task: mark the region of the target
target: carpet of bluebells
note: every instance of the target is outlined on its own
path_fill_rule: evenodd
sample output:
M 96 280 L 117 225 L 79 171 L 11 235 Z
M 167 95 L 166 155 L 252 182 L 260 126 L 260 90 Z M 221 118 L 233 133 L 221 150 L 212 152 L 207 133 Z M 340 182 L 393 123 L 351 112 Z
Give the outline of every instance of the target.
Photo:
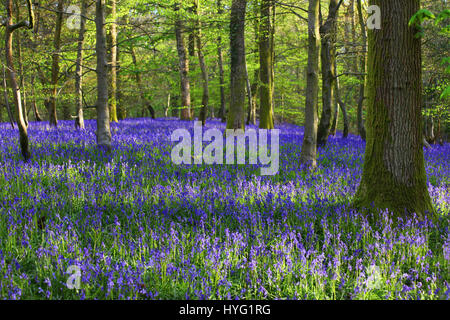
M 193 128 L 193 123 L 169 119 L 164 120 L 134 119 L 112 124 L 113 150 L 110 154 L 96 148 L 95 121 L 87 120 L 85 132 L 76 131 L 72 122 L 61 121 L 58 129 L 50 129 L 47 123 L 30 123 L 29 132 L 33 157 L 26 165 L 21 159 L 17 144 L 18 132 L 5 123 L 0 125 L 0 299 L 450 299 L 449 179 L 450 173 L 450 144 L 424 149 L 429 192 L 439 216 L 438 221 L 412 219 L 395 221 L 389 212 L 360 213 L 352 208 L 352 200 L 361 176 L 364 144 L 359 137 L 351 135 L 344 140 L 340 133 L 329 138 L 327 146 L 319 150 L 317 170 L 313 173 L 304 172 L 298 163 L 304 129 L 293 125 L 280 125 L 280 170 L 276 176 L 260 176 L 258 165 L 173 165 L 170 155 L 174 144 L 169 137 L 176 128 Z M 75 265 L 81 269 L 80 289 L 68 289 L 69 267 Z M 209 121 L 206 126 L 224 129 L 224 125 L 217 121 Z

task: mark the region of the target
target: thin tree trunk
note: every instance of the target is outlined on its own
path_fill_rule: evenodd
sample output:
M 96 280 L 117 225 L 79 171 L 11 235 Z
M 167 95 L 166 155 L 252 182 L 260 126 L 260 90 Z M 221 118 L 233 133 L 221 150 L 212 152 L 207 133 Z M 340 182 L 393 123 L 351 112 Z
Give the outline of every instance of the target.
M 259 127 L 263 129 L 274 129 L 273 108 L 273 38 L 272 40 L 273 32 L 273 28 L 272 13 L 274 9 L 274 5 L 273 0 L 262 0 L 261 2 L 259 40 L 259 46 L 260 68 L 259 72 L 260 78 L 260 120 Z
M 367 141 L 362 178 L 355 197 L 356 207 L 374 207 L 383 210 L 387 209 L 399 216 L 416 214 L 421 221 L 427 213 L 435 214 L 428 191 L 423 152 L 423 140 L 421 112 L 422 87 L 421 70 L 421 39 L 415 37 L 418 28 L 408 26 L 409 19 L 420 9 L 420 0 L 370 0 L 369 5 L 378 5 L 381 10 L 381 29 L 369 30 L 368 47 L 368 80 Z
M 189 73 L 189 62 L 188 55 L 183 34 L 184 26 L 182 21 L 182 17 L 178 16 L 175 25 L 175 32 L 177 45 L 177 49 L 179 60 L 180 77 L 181 89 L 181 101 L 182 107 L 180 116 L 181 120 L 187 120 L 191 119 L 191 115 L 190 108 L 191 104 L 190 87 L 190 83 L 188 75 Z M 179 11 L 180 4 L 178 2 L 175 6 L 175 11 Z
M 82 0 L 81 7 L 80 27 L 78 35 L 77 55 L 76 62 L 75 83 L 75 87 L 76 107 L 77 115 L 75 119 L 75 127 L 84 130 L 85 128 L 83 110 L 83 95 L 82 91 L 83 81 L 82 77 L 83 75 L 83 70 L 82 66 L 83 62 L 83 54 L 84 38 L 86 25 L 87 0 Z
M 30 158 L 31 154 L 30 153 L 29 142 L 27 130 L 27 125 L 26 125 L 22 108 L 22 103 L 20 89 L 17 82 L 15 70 L 14 68 L 12 43 L 13 43 L 12 35 L 14 31 L 22 27 L 33 28 L 34 16 L 31 0 L 27 0 L 29 16 L 29 20 L 16 23 L 15 25 L 13 22 L 13 5 L 12 0 L 6 0 L 5 3 L 7 16 L 5 23 L 5 52 L 10 86 L 12 90 L 17 113 L 17 122 L 19 129 L 19 140 L 21 148 L 21 152 L 24 159 L 26 161 Z
M 19 83 L 19 87 L 21 91 L 22 95 L 22 103 L 23 115 L 26 126 L 28 126 L 28 121 L 27 104 L 25 84 L 25 75 L 23 67 L 22 58 L 22 53 L 21 36 L 20 31 L 19 29 L 15 38 L 16 39 L 17 55 L 18 69 Z M 19 21 L 20 19 L 20 6 L 18 1 L 16 0 L 15 4 L 16 6 L 16 20 Z
M 223 65 L 222 38 L 219 33 L 218 39 L 217 37 L 218 48 L 217 46 L 218 52 L 218 59 L 219 73 L 220 95 L 220 107 L 218 116 L 221 120 L 223 122 L 227 121 L 226 120 L 226 110 L 225 87 L 225 83 L 224 70 Z M 220 18 L 221 14 L 222 16 L 223 10 L 221 0 L 217 0 L 217 12 Z
M 209 86 L 208 71 L 203 52 L 202 38 L 201 27 L 201 23 L 199 20 L 199 13 L 200 9 L 198 0 L 195 0 L 195 10 L 197 17 L 195 35 L 197 50 L 198 57 L 201 70 L 203 91 L 202 98 L 202 106 L 200 114 L 200 120 L 204 126 L 206 122 L 207 112 L 209 105 Z M 211 116 L 214 116 L 213 112 L 211 112 Z
M 31 79 L 31 84 L 32 104 L 32 108 L 34 113 L 35 119 L 37 122 L 41 122 L 42 120 L 42 118 L 38 110 L 36 102 L 36 98 L 34 85 L 35 81 L 35 76 L 33 75 Z
M 314 169 L 317 165 L 316 155 L 317 147 L 317 130 L 318 116 L 317 111 L 318 107 L 319 75 L 320 34 L 319 29 L 319 12 L 320 0 L 310 0 L 308 10 L 308 55 L 307 78 L 305 113 L 304 138 L 301 151 L 300 160 L 301 163 L 306 165 L 310 169 Z
M 362 43 L 363 43 L 361 56 L 360 57 L 360 71 L 361 75 L 360 80 L 361 81 L 360 86 L 358 103 L 357 114 L 357 123 L 358 131 L 362 139 L 366 141 L 366 132 L 364 124 L 363 115 L 363 105 L 365 98 L 365 85 L 366 75 L 365 77 L 366 69 L 366 60 L 367 42 L 366 27 L 362 11 L 362 7 L 361 0 L 357 0 L 357 6 L 359 21 L 360 26 L 362 35 Z
M 111 88 L 109 104 L 110 106 L 110 117 L 112 122 L 118 122 L 117 111 L 117 37 L 116 14 L 116 0 L 110 0 L 111 8 L 111 14 L 112 22 L 110 25 L 111 47 Z
M 231 95 L 230 102 L 230 107 L 227 118 L 227 129 L 245 129 L 245 113 L 244 109 L 245 101 L 245 88 L 246 84 L 245 77 L 245 30 L 246 0 L 233 0 L 231 8 L 230 31 L 230 47 L 231 63 L 230 86 L 230 91 Z
M 49 121 L 51 125 L 56 127 L 58 125 L 56 107 L 57 93 L 57 89 L 59 73 L 59 62 L 61 31 L 63 19 L 63 9 L 64 0 L 58 0 L 57 9 L 57 14 L 55 31 L 54 38 L 54 51 L 52 55 L 52 65 L 51 88 L 51 96 L 48 102 L 49 110 Z
M 96 42 L 97 64 L 97 101 L 96 105 L 97 111 L 97 143 L 99 147 L 104 148 L 109 152 L 111 149 L 111 141 L 110 120 L 108 104 L 108 67 L 106 46 L 105 25 L 105 0 L 96 0 L 96 16 L 95 20 L 96 24 Z
M 348 137 L 349 129 L 349 121 L 347 112 L 346 107 L 347 98 L 348 98 L 351 91 L 350 89 L 348 92 L 344 103 L 341 99 L 340 94 L 339 78 L 336 78 L 336 99 L 339 106 L 342 112 L 343 116 L 343 138 L 347 138 Z

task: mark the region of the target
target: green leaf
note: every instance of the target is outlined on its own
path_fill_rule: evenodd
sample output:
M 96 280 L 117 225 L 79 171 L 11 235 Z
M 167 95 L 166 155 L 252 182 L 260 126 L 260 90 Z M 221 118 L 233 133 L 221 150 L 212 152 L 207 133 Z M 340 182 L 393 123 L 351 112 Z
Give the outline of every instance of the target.
M 435 25 L 436 25 L 441 22 L 441 21 L 446 19 L 449 18 L 450 18 L 450 11 L 449 9 L 445 9 L 445 10 L 438 14 L 437 18 L 436 16 Z
M 443 93 L 441 94 L 440 99 L 445 99 L 450 96 L 450 86 L 447 86 Z
M 422 24 L 424 20 L 429 19 L 434 19 L 435 17 L 433 13 L 426 9 L 421 9 L 413 15 L 408 24 L 410 27 L 415 25 L 417 26 Z

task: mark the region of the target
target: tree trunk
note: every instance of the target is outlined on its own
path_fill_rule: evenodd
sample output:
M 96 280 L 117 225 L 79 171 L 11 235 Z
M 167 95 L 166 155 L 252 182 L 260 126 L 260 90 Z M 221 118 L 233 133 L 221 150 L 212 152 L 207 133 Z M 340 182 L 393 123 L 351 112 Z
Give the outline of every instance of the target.
M 336 75 L 334 66 L 335 64 L 336 51 L 335 47 L 336 39 L 337 25 L 336 23 L 338 11 L 338 0 L 330 0 L 329 9 L 329 13 L 326 22 L 320 27 L 321 41 L 322 93 L 322 103 L 323 103 L 321 116 L 318 128 L 317 141 L 318 146 L 322 146 L 326 144 L 330 132 L 332 111 L 334 103 L 334 92 Z
M 57 88 L 59 73 L 59 62 L 61 30 L 62 26 L 63 19 L 63 15 L 64 7 L 63 9 L 64 0 L 58 0 L 57 9 L 57 14 L 55 31 L 54 38 L 54 51 L 52 55 L 52 66 L 51 89 L 52 87 L 51 95 L 48 106 L 49 106 L 49 121 L 51 125 L 56 127 L 58 125 L 56 107 L 57 92 Z
M 12 0 L 6 0 L 5 3 L 7 15 L 5 23 L 5 44 L 6 66 L 8 70 L 9 83 L 13 93 L 14 102 L 16 106 L 17 120 L 16 119 L 19 129 L 19 141 L 21 148 L 21 152 L 24 159 L 26 161 L 30 158 L 29 139 L 28 140 L 27 126 L 25 122 L 24 115 L 22 107 L 22 103 L 20 89 L 17 82 L 15 70 L 14 68 L 12 44 L 13 42 L 12 35 L 14 31 L 22 27 L 27 27 L 32 30 L 34 17 L 31 0 L 27 0 L 29 16 L 29 20 L 20 22 L 13 24 L 13 6 Z
M 25 84 L 25 75 L 23 67 L 22 58 L 22 53 L 21 36 L 20 31 L 19 29 L 15 38 L 16 39 L 17 55 L 18 69 L 19 83 L 19 87 L 21 91 L 22 95 L 22 103 L 23 115 L 26 126 L 28 126 L 28 121 L 27 104 Z M 20 5 L 18 1 L 16 0 L 15 4 L 16 6 L 16 20 L 19 21 L 20 19 Z
M 273 38 L 272 40 L 273 33 L 273 28 L 272 13 L 274 9 L 274 4 L 273 0 L 262 0 L 261 2 L 259 40 L 259 46 L 260 68 L 259 72 L 260 80 L 260 120 L 259 127 L 263 129 L 274 129 L 273 108 Z
M 360 78 L 360 86 L 358 103 L 357 114 L 357 123 L 358 131 L 362 139 L 366 141 L 366 132 L 364 124 L 363 115 L 363 105 L 365 98 L 365 83 L 366 75 L 365 77 L 366 69 L 366 58 L 367 44 L 366 25 L 363 17 L 361 0 L 357 0 L 357 7 L 359 19 L 360 29 L 361 27 L 362 41 L 363 45 L 362 48 L 362 52 L 360 56 L 360 73 L 362 74 Z
M 181 87 L 181 101 L 182 107 L 180 116 L 181 120 L 187 120 L 191 119 L 190 107 L 191 105 L 190 87 L 190 83 L 188 75 L 189 71 L 189 62 L 188 55 L 183 35 L 183 31 L 184 27 L 180 16 L 178 16 L 175 25 L 175 30 L 177 46 L 177 50 L 179 59 L 180 79 Z M 177 3 L 175 7 L 175 11 L 179 11 L 179 3 Z
M 206 122 L 207 112 L 209 105 L 209 86 L 208 71 L 203 52 L 202 38 L 201 31 L 201 24 L 199 20 L 199 4 L 198 0 L 195 0 L 195 9 L 197 16 L 195 35 L 197 50 L 198 57 L 201 70 L 203 91 L 202 98 L 202 106 L 200 114 L 200 120 L 204 126 Z M 211 112 L 211 116 L 214 116 L 213 112 Z
M 372 205 L 383 210 L 387 208 L 397 215 L 402 215 L 416 213 L 421 220 L 427 212 L 434 213 L 427 187 L 423 151 L 423 139 L 421 113 L 422 82 L 421 77 L 421 39 L 416 38 L 417 28 L 408 27 L 409 20 L 420 8 L 420 0 L 371 0 L 369 5 L 378 5 L 381 10 L 381 29 L 369 30 L 368 53 L 368 79 L 367 142 L 362 179 L 355 197 L 355 204 L 359 207 L 368 207 Z
M 313 170 L 317 165 L 316 161 L 317 139 L 317 128 L 318 116 L 317 112 L 318 106 L 319 63 L 320 43 L 319 20 L 319 10 L 320 0 L 310 0 L 308 10 L 308 54 L 307 77 L 306 99 L 305 106 L 305 114 L 304 137 L 300 158 L 300 162 Z
M 231 63 L 230 86 L 230 91 L 231 95 L 230 102 L 230 107 L 227 118 L 227 129 L 245 129 L 245 113 L 244 109 L 245 101 L 246 82 L 245 77 L 245 26 L 246 0 L 233 0 L 231 8 L 230 33 L 230 47 Z
M 105 0 L 96 0 L 96 16 L 95 20 L 96 24 L 96 42 L 97 64 L 97 101 L 96 105 L 97 111 L 97 143 L 99 147 L 104 148 L 109 152 L 111 149 L 111 143 L 110 120 L 108 104 L 108 68 L 105 31 Z
M 7 111 L 9 120 L 11 125 L 14 130 L 15 126 L 15 122 L 14 118 L 15 118 L 10 106 L 9 102 L 8 91 L 7 87 L 6 80 L 5 66 L 3 66 L 3 85 L 4 93 L 5 107 Z
M 116 14 L 116 0 L 111 0 L 110 5 L 111 3 L 111 14 L 112 22 L 110 25 L 111 47 L 111 88 L 109 104 L 110 108 L 110 121 L 118 123 L 117 110 L 117 37 Z
M 221 120 L 223 122 L 227 121 L 226 120 L 226 110 L 225 87 L 225 82 L 223 64 L 222 40 L 222 39 L 223 38 L 219 35 L 217 40 L 218 44 L 218 59 L 219 73 L 220 95 L 220 107 L 218 116 Z M 219 16 L 221 16 L 223 12 L 223 10 L 221 0 L 217 0 L 217 12 Z
M 86 25 L 87 0 L 82 0 L 81 5 L 80 30 L 79 28 L 77 51 L 76 65 L 75 80 L 75 85 L 76 107 L 77 115 L 75 119 L 75 127 L 84 130 L 85 128 L 83 110 L 83 99 L 82 92 L 83 78 L 82 80 L 83 70 L 82 66 L 83 62 L 83 52 L 84 38 Z

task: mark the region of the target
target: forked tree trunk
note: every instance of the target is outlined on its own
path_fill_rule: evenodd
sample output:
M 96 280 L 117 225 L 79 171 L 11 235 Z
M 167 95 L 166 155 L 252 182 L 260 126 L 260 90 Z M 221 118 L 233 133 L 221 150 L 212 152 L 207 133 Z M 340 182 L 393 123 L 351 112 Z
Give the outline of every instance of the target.
M 190 83 L 188 75 L 189 73 L 189 64 L 188 53 L 186 47 L 184 38 L 183 33 L 184 26 L 182 21 L 182 17 L 178 16 L 175 25 L 175 32 L 177 45 L 177 49 L 179 60 L 180 79 L 181 89 L 181 107 L 180 120 L 187 120 L 191 119 L 191 115 L 190 108 L 191 104 L 190 87 Z M 179 11 L 180 4 L 178 2 L 175 6 L 175 11 Z
M 33 75 L 31 79 L 31 89 L 32 99 L 31 104 L 32 102 L 32 108 L 34 113 L 35 119 L 37 122 L 41 122 L 42 120 L 42 118 L 37 107 L 35 91 L 34 85 L 35 81 L 35 76 Z
M 245 129 L 245 111 L 244 111 L 246 86 L 245 73 L 245 26 L 246 0 L 233 0 L 231 8 L 230 33 L 230 47 L 231 63 L 230 86 L 230 91 L 231 95 L 230 102 L 230 108 L 227 117 L 227 129 Z
M 341 99 L 340 94 L 339 78 L 336 78 L 335 89 L 336 97 L 336 101 L 343 114 L 343 138 L 347 138 L 348 137 L 349 129 L 349 123 L 348 116 L 346 108 L 346 104 L 350 91 L 347 94 L 347 96 L 344 103 Z
M 5 2 L 7 17 L 6 15 L 5 28 L 5 46 L 6 64 L 8 71 L 9 82 L 12 90 L 15 106 L 16 104 L 17 121 L 16 119 L 19 129 L 19 141 L 22 155 L 25 161 L 29 159 L 31 155 L 30 153 L 29 142 L 26 122 L 25 124 L 24 113 L 22 107 L 20 88 L 18 86 L 13 60 L 13 51 L 12 46 L 13 40 L 12 35 L 14 31 L 22 27 L 27 27 L 31 30 L 33 28 L 34 16 L 31 0 L 27 0 L 29 19 L 28 21 L 17 22 L 15 25 L 13 22 L 13 5 L 12 0 L 6 0 Z
M 83 78 L 82 80 L 83 72 L 83 66 L 82 68 L 83 60 L 83 53 L 84 39 L 86 24 L 87 0 L 82 0 L 81 5 L 80 30 L 79 28 L 77 51 L 76 67 L 75 78 L 75 87 L 76 107 L 77 115 L 75 119 L 75 127 L 84 130 L 85 128 L 83 110 L 83 99 L 82 92 Z
M 307 77 L 306 99 L 305 106 L 305 114 L 304 137 L 301 151 L 300 160 L 301 163 L 306 165 L 310 169 L 314 169 L 317 165 L 316 155 L 317 147 L 317 130 L 318 116 L 317 111 L 318 107 L 319 75 L 319 61 L 320 43 L 319 20 L 319 12 L 320 0 L 310 0 L 308 10 L 308 54 Z
M 111 149 L 111 143 L 110 120 L 108 104 L 108 67 L 106 47 L 105 26 L 105 0 L 96 0 L 96 16 L 95 20 L 96 24 L 96 42 L 97 64 L 97 101 L 96 105 L 97 111 L 97 143 L 99 147 L 104 148 L 109 152 Z
M 369 30 L 368 53 L 368 85 L 367 136 L 366 149 L 362 179 L 355 197 L 357 207 L 368 207 L 372 205 L 383 210 L 387 208 L 397 215 L 402 215 L 416 213 L 421 220 L 427 212 L 434 212 L 428 191 L 424 164 L 421 107 L 422 82 L 421 77 L 421 39 L 415 37 L 418 28 L 408 26 L 409 19 L 420 9 L 420 0 L 371 0 L 369 5 L 377 5 L 381 10 L 381 29 Z

